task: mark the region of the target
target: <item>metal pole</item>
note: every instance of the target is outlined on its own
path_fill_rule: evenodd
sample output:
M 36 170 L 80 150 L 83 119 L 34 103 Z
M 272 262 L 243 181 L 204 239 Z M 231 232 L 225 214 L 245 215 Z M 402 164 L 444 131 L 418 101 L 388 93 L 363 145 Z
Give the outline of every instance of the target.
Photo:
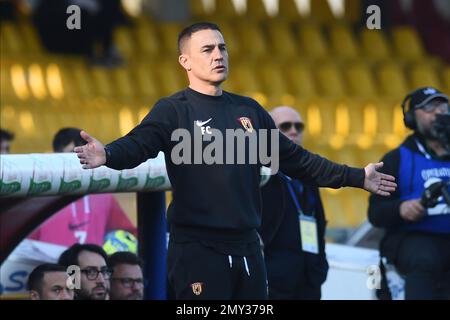
M 166 215 L 165 192 L 149 192 L 147 193 L 137 193 L 137 214 L 138 228 L 139 256 L 144 260 L 143 271 L 144 277 L 147 281 L 144 291 L 144 300 L 166 300 L 166 290 L 167 269 L 166 264 L 167 249 L 166 244 Z

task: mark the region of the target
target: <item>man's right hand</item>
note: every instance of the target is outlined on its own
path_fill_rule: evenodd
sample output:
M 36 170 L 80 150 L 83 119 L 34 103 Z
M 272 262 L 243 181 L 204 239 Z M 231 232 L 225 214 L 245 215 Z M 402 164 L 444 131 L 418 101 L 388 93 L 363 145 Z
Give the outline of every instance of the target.
M 94 138 L 84 131 L 80 131 L 80 136 L 88 143 L 82 146 L 78 147 L 77 146 L 74 150 L 79 158 L 82 165 L 83 169 L 91 169 L 96 168 L 106 163 L 106 154 L 104 149 L 104 145 L 101 142 Z
M 401 203 L 400 208 L 400 214 L 403 219 L 409 221 L 414 222 L 418 221 L 424 217 L 426 209 L 421 205 L 420 200 L 421 199 L 415 199 L 411 200 L 408 200 Z

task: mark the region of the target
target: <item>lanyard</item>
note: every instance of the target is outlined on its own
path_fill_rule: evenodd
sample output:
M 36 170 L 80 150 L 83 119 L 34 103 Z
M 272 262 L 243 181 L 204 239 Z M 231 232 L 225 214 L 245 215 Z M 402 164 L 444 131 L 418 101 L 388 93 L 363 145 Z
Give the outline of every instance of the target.
M 297 197 L 296 196 L 293 187 L 291 183 L 292 179 L 288 178 L 290 177 L 285 176 L 286 183 L 290 194 L 293 201 L 297 210 L 297 211 L 300 215 L 304 215 L 303 211 L 300 206 L 300 204 Z

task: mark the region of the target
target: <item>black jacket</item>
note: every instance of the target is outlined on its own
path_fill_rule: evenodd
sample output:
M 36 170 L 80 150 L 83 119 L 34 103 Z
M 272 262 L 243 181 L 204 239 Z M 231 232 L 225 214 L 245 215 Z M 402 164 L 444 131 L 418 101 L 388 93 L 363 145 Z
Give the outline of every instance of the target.
M 283 274 L 289 277 L 290 271 L 295 272 L 299 272 L 299 270 L 306 270 L 302 281 L 308 281 L 315 286 L 319 286 L 325 281 L 328 269 L 325 252 L 325 236 L 326 222 L 325 215 L 318 187 L 310 184 L 303 184 L 304 190 L 302 196 L 298 197 L 300 205 L 305 214 L 310 215 L 313 209 L 317 224 L 319 251 L 318 255 L 303 252 L 301 249 L 301 244 L 298 215 L 294 204 L 285 182 L 279 174 L 272 177 L 268 182 L 261 190 L 263 203 L 262 209 L 262 223 L 259 232 L 263 241 L 266 263 L 270 264 L 267 271 L 275 273 L 273 277 L 277 278 L 277 274 Z M 311 193 L 315 197 L 316 201 L 314 205 L 308 203 L 307 193 Z M 306 266 L 302 268 L 299 264 Z
M 260 225 L 261 202 L 260 193 L 260 169 L 262 165 L 260 161 L 255 164 L 176 164 L 172 162 L 171 152 L 178 141 L 171 141 L 171 136 L 175 129 L 181 128 L 187 130 L 193 138 L 199 132 L 198 121 L 222 132 L 225 138 L 225 129 L 243 129 L 243 124 L 238 120 L 243 117 L 250 118 L 255 134 L 261 129 L 277 129 L 269 114 L 253 99 L 225 92 L 220 96 L 205 95 L 188 88 L 169 97 L 159 100 L 142 122 L 128 134 L 106 146 L 110 153 L 106 165 L 114 169 L 132 168 L 149 159 L 157 156 L 159 151 L 164 151 L 167 170 L 173 189 L 173 200 L 168 209 L 168 221 L 171 226 L 172 235 L 176 238 L 183 234 L 191 238 L 222 241 L 235 240 L 253 241 L 257 238 L 256 230 Z M 344 186 L 363 187 L 365 174 L 363 169 L 352 168 L 334 163 L 311 153 L 296 145 L 282 135 L 278 134 L 280 170 L 290 176 L 315 183 L 320 186 L 324 186 L 336 188 Z M 203 149 L 211 143 L 203 141 Z

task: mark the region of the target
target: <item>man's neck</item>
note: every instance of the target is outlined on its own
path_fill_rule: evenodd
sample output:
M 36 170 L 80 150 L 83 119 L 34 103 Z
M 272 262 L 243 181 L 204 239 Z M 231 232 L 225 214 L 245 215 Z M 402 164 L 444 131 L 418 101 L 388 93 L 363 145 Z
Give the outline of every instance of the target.
M 192 83 L 192 81 L 189 85 L 189 87 L 193 90 L 206 95 L 214 96 L 218 96 L 222 95 L 222 87 L 221 89 L 220 85 L 208 85 Z
M 430 149 L 439 157 L 446 155 L 446 151 L 438 140 L 433 140 L 425 139 L 425 142 L 428 149 Z

